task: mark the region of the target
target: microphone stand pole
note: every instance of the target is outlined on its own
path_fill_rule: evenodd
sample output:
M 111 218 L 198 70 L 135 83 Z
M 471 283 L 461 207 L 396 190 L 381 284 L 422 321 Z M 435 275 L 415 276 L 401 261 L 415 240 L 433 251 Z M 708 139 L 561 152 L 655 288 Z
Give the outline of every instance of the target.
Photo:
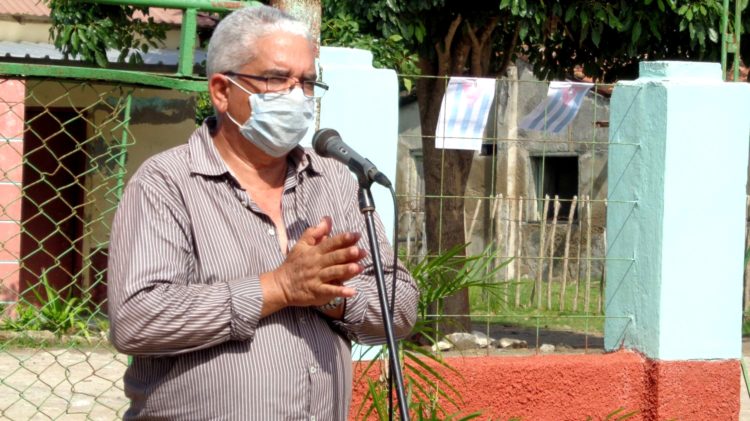
M 386 294 L 383 270 L 380 258 L 380 254 L 373 214 L 375 207 L 370 188 L 372 183 L 367 176 L 359 176 L 359 202 L 360 210 L 365 217 L 372 259 L 374 267 L 381 310 L 385 331 L 390 363 L 390 372 L 389 377 L 394 377 L 401 416 L 401 421 L 409 421 L 409 415 L 404 390 L 403 378 L 398 357 L 398 350 L 393 331 L 392 320 Z

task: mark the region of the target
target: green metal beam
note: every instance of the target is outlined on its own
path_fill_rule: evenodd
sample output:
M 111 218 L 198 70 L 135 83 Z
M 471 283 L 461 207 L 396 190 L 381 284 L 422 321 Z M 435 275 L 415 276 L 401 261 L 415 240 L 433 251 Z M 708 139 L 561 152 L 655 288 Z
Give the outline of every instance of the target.
M 213 0 L 84 0 L 93 3 L 107 4 L 114 5 L 130 5 L 140 7 L 155 7 L 177 9 L 194 9 L 215 12 L 227 11 L 250 6 L 258 6 L 263 4 L 258 1 L 236 1 L 230 0 L 226 1 L 220 0 L 215 1 Z
M 735 0 L 735 7 L 734 40 L 734 52 L 733 75 L 733 81 L 739 81 L 739 66 L 741 58 L 740 57 L 740 41 L 742 33 L 741 15 L 742 11 L 741 4 L 742 2 L 739 0 Z
M 721 61 L 723 76 L 726 81 L 728 74 L 728 55 L 732 53 L 734 58 L 732 63 L 733 77 L 734 82 L 739 80 L 740 50 L 740 41 L 742 33 L 741 15 L 743 8 L 740 0 L 735 0 L 735 7 L 733 29 L 732 33 L 729 32 L 729 0 L 723 0 L 723 6 L 721 28 L 722 32 L 721 47 Z
M 194 78 L 188 79 L 170 75 L 124 70 L 82 67 L 74 67 L 55 65 L 33 65 L 21 63 L 0 63 L 0 76 L 33 77 L 43 77 L 94 80 L 110 82 L 118 82 L 149 87 L 164 88 L 195 92 L 207 92 L 207 80 Z
M 722 12 L 721 31 L 721 56 L 722 76 L 724 80 L 726 80 L 727 72 L 728 38 L 729 37 L 728 30 L 728 22 L 729 0 L 723 0 Z

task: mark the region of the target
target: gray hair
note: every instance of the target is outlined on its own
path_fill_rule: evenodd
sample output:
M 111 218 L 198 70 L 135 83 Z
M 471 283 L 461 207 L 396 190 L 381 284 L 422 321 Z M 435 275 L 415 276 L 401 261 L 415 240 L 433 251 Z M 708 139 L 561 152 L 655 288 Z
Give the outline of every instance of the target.
M 208 45 L 206 71 L 208 77 L 215 73 L 220 73 L 230 71 L 238 71 L 245 65 L 254 59 L 256 55 L 255 46 L 257 39 L 274 32 L 281 31 L 302 36 L 312 42 L 312 37 L 306 25 L 286 13 L 272 7 L 262 5 L 238 9 L 222 19 L 215 29 Z

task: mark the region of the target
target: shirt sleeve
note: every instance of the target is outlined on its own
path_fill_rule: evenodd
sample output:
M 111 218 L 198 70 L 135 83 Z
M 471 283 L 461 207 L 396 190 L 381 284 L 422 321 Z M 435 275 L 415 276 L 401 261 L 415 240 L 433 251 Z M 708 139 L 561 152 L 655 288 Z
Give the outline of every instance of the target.
M 177 186 L 151 164 L 145 164 L 128 183 L 114 220 L 110 240 L 108 278 L 108 293 L 111 343 L 121 352 L 132 355 L 175 355 L 209 347 L 231 340 L 252 339 L 259 320 L 263 303 L 261 287 L 257 276 L 206 285 L 195 280 L 195 259 L 192 245 L 190 222 Z
M 352 340 L 367 345 L 385 344 L 386 339 L 373 259 L 369 256 L 362 261 L 364 272 L 344 284 L 357 290 L 356 295 L 346 300 L 345 309 L 342 320 L 332 322 Z M 419 292 L 415 281 L 401 262 L 397 262 L 396 273 L 393 273 L 393 263 L 394 255 L 392 246 L 388 242 L 384 227 L 379 217 L 375 214 L 375 227 L 377 233 L 387 299 L 390 304 L 393 288 L 396 288 L 394 306 L 390 309 L 393 320 L 394 336 L 398 339 L 403 339 L 410 333 L 416 321 Z M 357 184 L 349 174 L 343 174 L 338 185 L 343 186 L 342 197 L 348 198 L 343 208 L 348 230 L 363 233 L 358 246 L 369 251 L 369 242 L 366 225 L 357 202 Z

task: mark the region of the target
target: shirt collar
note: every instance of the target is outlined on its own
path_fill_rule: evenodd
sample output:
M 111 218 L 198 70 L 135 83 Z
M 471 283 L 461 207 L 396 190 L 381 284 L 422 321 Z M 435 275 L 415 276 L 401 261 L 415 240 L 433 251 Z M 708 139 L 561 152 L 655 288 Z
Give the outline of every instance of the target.
M 190 168 L 192 173 L 208 176 L 219 176 L 230 173 L 229 169 L 221 157 L 213 141 L 212 134 L 215 132 L 217 124 L 216 118 L 213 116 L 206 119 L 203 123 L 192 135 L 188 140 L 190 155 Z M 321 175 L 321 170 L 323 166 L 319 156 L 315 154 L 309 149 L 298 146 L 289 153 L 288 158 L 296 173 L 308 172 L 310 176 Z

